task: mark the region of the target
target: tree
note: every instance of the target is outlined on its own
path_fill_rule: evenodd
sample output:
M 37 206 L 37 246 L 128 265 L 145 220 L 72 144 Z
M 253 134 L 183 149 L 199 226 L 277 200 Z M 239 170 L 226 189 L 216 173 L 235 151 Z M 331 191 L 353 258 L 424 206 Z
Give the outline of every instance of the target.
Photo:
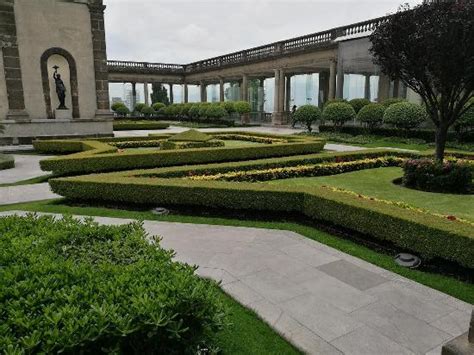
M 158 102 L 163 104 L 168 105 L 170 104 L 168 96 L 168 92 L 166 88 L 160 83 L 153 83 L 152 86 L 151 100 L 153 104 Z
M 470 1 L 452 1 L 421 5 L 411 9 L 404 7 L 381 24 L 370 37 L 372 43 L 371 52 L 375 58 L 374 62 L 381 67 L 382 72 L 392 79 L 399 79 L 408 87 L 421 96 L 428 113 L 436 128 L 436 151 L 435 156 L 438 161 L 443 162 L 448 129 L 473 105 L 467 102 L 474 95 L 474 4 Z
M 321 111 L 318 107 L 310 105 L 303 105 L 298 108 L 294 114 L 293 119 L 302 124 L 306 126 L 308 132 L 312 133 L 312 125 L 321 119 Z

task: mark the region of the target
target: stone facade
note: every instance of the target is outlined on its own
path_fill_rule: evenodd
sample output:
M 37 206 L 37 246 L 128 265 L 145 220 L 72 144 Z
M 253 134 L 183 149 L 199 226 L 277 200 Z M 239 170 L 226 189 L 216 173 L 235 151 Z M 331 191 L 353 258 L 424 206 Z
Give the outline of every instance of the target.
M 15 142 L 47 136 L 112 135 L 112 129 L 108 100 L 108 80 L 104 22 L 104 6 L 101 0 L 0 0 L 0 42 L 2 49 L 0 64 L 0 87 L 0 93 L 5 89 L 7 99 L 0 98 L 0 123 L 6 126 L 5 134 L 0 135 L 0 142 Z M 56 112 L 58 101 L 52 74 L 54 65 L 58 65 L 66 88 L 66 99 L 71 113 Z M 72 117 L 70 124 L 54 119 L 57 117 Z M 25 121 L 31 124 L 16 124 Z

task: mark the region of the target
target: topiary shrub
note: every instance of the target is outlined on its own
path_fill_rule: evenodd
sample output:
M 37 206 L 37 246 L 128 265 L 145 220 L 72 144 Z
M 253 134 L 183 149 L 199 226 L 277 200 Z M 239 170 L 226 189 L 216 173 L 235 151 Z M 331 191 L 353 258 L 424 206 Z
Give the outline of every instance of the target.
M 0 154 L 0 170 L 4 170 L 14 168 L 15 166 L 15 162 L 14 157 L 10 155 Z
M 403 165 L 404 172 L 403 183 L 405 186 L 425 191 L 449 193 L 466 193 L 471 190 L 472 178 L 472 168 L 467 164 L 463 164 L 453 161 L 445 161 L 442 163 L 429 159 L 419 159 L 415 160 L 407 160 Z
M 363 107 L 364 107 L 370 104 L 370 100 L 363 98 L 356 98 L 358 99 L 353 99 L 349 101 L 349 103 L 354 109 L 357 114 Z
M 134 111 L 140 113 L 141 113 L 142 109 L 147 106 L 145 103 L 136 103 L 135 108 L 134 106 Z
M 387 108 L 392 105 L 398 103 L 407 102 L 407 100 L 400 98 L 390 98 L 385 100 L 380 104 L 384 105 Z
M 225 326 L 226 309 L 220 298 L 219 290 L 213 282 L 199 278 L 194 274 L 195 267 L 173 261 L 173 252 L 159 247 L 160 238 L 148 236 L 140 223 L 116 226 L 101 226 L 89 219 L 82 221 L 66 216 L 59 220 L 50 216 L 0 217 L 0 258 L 2 282 L 0 309 L 0 348 L 9 354 L 101 354 L 105 353 L 126 354 L 194 354 L 199 346 L 213 347 L 213 335 Z
M 155 110 L 151 107 L 146 105 L 142 108 L 141 112 L 145 117 L 149 117 L 155 114 Z
M 324 103 L 323 108 L 324 108 L 330 105 L 337 103 L 347 103 L 349 102 L 345 99 L 341 99 L 340 98 L 336 99 L 332 99 L 328 100 Z
M 365 106 L 358 112 L 357 116 L 357 120 L 362 123 L 366 125 L 369 130 L 371 131 L 380 126 L 383 122 L 383 118 L 385 111 L 385 106 L 380 104 L 372 103 Z
M 197 119 L 199 116 L 200 109 L 200 105 L 198 104 L 192 104 L 192 105 L 188 111 L 188 116 L 194 119 Z
M 186 117 L 190 116 L 189 115 L 189 111 L 190 109 L 193 105 L 190 103 L 185 103 L 180 106 L 180 115 Z
M 385 124 L 391 125 L 406 132 L 419 127 L 428 117 L 426 110 L 421 106 L 417 104 L 406 102 L 399 102 L 391 105 L 387 108 L 384 114 L 383 120 Z
M 159 112 L 162 108 L 166 107 L 165 103 L 157 102 L 153 104 L 152 107 L 156 112 Z
M 306 126 L 308 132 L 312 132 L 312 125 L 321 119 L 321 111 L 318 107 L 311 105 L 303 105 L 298 108 L 294 114 L 293 119 L 298 122 Z
M 322 121 L 331 121 L 335 129 L 340 129 L 345 123 L 354 119 L 356 115 L 354 108 L 350 104 L 346 103 L 333 103 L 326 106 L 323 111 L 322 116 Z
M 206 115 L 206 117 L 213 119 L 220 119 L 226 117 L 228 114 L 226 110 L 219 104 L 217 105 L 211 105 L 211 106 L 207 108 Z
M 234 102 L 230 101 L 226 101 L 226 102 L 221 103 L 222 107 L 226 110 L 229 115 L 235 112 L 235 109 Z
M 120 117 L 126 117 L 130 112 L 130 110 L 125 106 L 120 106 L 116 108 L 115 113 Z
M 234 102 L 234 104 L 235 112 L 239 113 L 241 115 L 247 114 L 251 112 L 251 107 L 249 102 L 245 101 L 236 101 L 238 102 Z
M 111 110 L 115 112 L 116 112 L 119 107 L 126 107 L 124 103 L 122 102 L 116 102 L 111 105 Z
M 457 134 L 457 138 L 460 142 L 464 141 L 465 135 L 470 132 L 474 130 L 474 98 L 472 98 L 467 105 L 471 105 L 469 109 L 454 123 L 454 128 Z

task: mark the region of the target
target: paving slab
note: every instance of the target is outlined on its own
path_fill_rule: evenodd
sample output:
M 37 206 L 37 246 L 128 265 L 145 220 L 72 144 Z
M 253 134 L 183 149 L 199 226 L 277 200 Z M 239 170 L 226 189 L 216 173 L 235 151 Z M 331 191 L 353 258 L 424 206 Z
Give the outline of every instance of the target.
M 197 275 L 221 282 L 222 289 L 242 304 L 249 307 L 284 337 L 307 354 L 354 354 L 358 355 L 403 354 L 421 354 L 440 355 L 441 345 L 451 340 L 468 329 L 472 306 L 459 300 L 292 232 L 287 231 L 252 228 L 146 221 L 143 225 L 149 234 L 162 236 L 162 247 L 175 250 L 177 260 L 198 265 Z M 97 217 L 97 222 L 104 224 L 122 224 L 132 220 Z M 13 213 L 24 214 L 24 212 L 0 212 L 0 216 Z
M 15 159 L 15 167 L 11 169 L 0 170 L 0 184 L 8 184 L 41 176 L 47 175 L 48 173 L 41 170 L 39 163 L 40 161 L 53 157 L 51 156 L 25 155 L 16 154 L 12 154 Z
M 62 196 L 57 195 L 52 192 L 48 183 L 42 183 L 40 184 L 26 185 L 6 187 L 0 187 L 0 205 L 5 205 L 28 202 L 38 201 L 59 198 Z

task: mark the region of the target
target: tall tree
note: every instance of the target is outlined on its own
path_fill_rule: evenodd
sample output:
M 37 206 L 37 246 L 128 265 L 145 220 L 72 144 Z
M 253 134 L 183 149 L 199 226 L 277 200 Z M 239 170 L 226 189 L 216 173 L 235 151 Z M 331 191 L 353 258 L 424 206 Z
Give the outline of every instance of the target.
M 444 2 L 426 3 L 411 9 L 405 6 L 381 24 L 370 37 L 372 43 L 371 52 L 383 73 L 394 79 L 399 79 L 408 87 L 420 95 L 432 120 L 436 127 L 436 160 L 443 161 L 448 130 L 472 104 L 467 102 L 473 97 L 474 85 L 474 3 L 468 0 L 458 1 L 451 0 Z
M 169 105 L 170 101 L 169 102 L 168 92 L 166 88 L 160 83 L 153 83 L 152 85 L 152 89 L 151 98 L 152 104 L 159 102 L 165 104 L 165 105 Z

